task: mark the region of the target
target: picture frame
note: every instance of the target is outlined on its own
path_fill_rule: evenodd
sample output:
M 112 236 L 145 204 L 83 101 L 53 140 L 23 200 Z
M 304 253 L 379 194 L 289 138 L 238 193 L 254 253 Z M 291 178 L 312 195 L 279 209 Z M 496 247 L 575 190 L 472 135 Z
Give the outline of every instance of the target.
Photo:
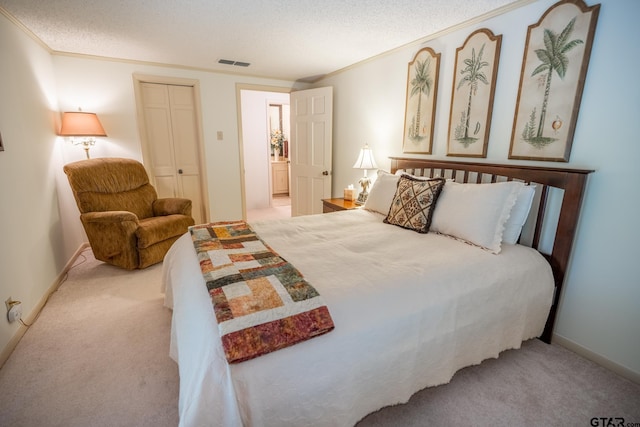
M 542 16 L 538 22 L 529 26 L 526 41 L 508 159 L 540 160 L 545 161 L 569 162 L 571 148 L 599 12 L 600 4 L 589 7 L 581 0 L 562 0 L 549 8 Z
M 456 49 L 456 54 L 449 121 L 449 128 L 447 148 L 447 156 L 472 157 L 486 158 L 490 131 L 493 104 L 501 46 L 502 35 L 496 35 L 486 27 L 475 31 L 468 36 L 463 45 Z
M 431 154 L 432 150 L 438 82 L 439 77 L 440 53 L 436 53 L 433 49 L 426 47 L 419 50 L 408 65 L 406 96 L 405 115 L 403 145 L 402 149 L 404 153 Z

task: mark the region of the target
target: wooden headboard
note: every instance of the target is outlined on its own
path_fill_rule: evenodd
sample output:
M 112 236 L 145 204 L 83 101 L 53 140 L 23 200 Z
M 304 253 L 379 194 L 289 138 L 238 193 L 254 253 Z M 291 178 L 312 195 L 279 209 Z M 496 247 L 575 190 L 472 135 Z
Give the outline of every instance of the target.
M 395 173 L 399 168 L 411 174 L 430 177 L 439 176 L 454 179 L 458 182 L 465 182 L 477 183 L 515 180 L 535 184 L 539 195 L 537 205 L 531 208 L 537 214 L 534 220 L 534 230 L 531 246 L 538 250 L 547 214 L 549 190 L 555 188 L 563 190 L 562 200 L 551 254 L 543 254 L 551 266 L 555 281 L 555 290 L 552 306 L 541 339 L 550 344 L 562 286 L 567 270 L 588 175 L 593 170 L 586 170 L 562 168 L 553 168 L 507 164 L 478 163 L 458 161 L 391 157 L 391 172 Z

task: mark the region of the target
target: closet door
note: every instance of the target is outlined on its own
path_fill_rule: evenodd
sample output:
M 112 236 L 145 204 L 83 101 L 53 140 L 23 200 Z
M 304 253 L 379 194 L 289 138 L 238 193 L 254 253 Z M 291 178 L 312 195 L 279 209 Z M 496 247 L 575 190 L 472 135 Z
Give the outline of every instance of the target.
M 146 140 L 146 152 L 149 158 L 145 162 L 159 197 L 182 197 L 192 200 L 192 214 L 197 224 L 205 222 L 205 217 L 202 175 L 200 168 L 198 124 L 195 105 L 194 87 L 189 86 L 173 85 L 142 82 L 140 86 L 142 107 Z

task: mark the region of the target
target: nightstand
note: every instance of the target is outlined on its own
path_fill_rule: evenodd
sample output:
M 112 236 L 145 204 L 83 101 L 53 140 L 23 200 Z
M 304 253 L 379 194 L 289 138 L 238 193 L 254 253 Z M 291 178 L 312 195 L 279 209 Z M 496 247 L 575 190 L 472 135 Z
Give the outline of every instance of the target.
M 362 205 L 358 205 L 353 201 L 349 201 L 342 198 L 333 198 L 329 199 L 322 199 L 323 205 L 323 213 L 327 213 L 346 210 L 357 209 L 362 207 Z

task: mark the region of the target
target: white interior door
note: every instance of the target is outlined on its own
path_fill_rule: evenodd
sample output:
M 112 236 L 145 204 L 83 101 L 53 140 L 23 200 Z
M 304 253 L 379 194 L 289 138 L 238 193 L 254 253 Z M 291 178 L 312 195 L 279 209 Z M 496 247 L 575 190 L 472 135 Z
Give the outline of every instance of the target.
M 145 162 L 159 197 L 178 197 L 187 198 L 192 201 L 192 215 L 197 224 L 205 222 L 205 212 L 202 174 L 200 169 L 198 120 L 195 105 L 194 88 L 189 86 L 148 83 L 140 83 L 141 90 L 147 150 L 145 150 L 149 155 Z
M 290 149 L 291 171 L 291 185 L 290 189 L 292 216 L 322 213 L 322 199 L 331 197 L 332 167 L 332 87 L 324 87 L 291 93 L 291 134 Z

